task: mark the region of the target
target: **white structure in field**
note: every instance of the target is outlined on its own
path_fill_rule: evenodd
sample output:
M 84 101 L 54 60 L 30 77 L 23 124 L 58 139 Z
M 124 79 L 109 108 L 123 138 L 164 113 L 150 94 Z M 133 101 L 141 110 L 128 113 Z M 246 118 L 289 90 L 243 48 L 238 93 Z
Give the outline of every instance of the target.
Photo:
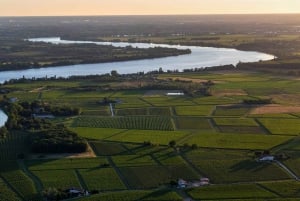
M 265 155 L 267 156 L 263 156 L 260 158 L 259 159 L 260 162 L 274 161 L 275 159 L 275 157 L 270 155 Z

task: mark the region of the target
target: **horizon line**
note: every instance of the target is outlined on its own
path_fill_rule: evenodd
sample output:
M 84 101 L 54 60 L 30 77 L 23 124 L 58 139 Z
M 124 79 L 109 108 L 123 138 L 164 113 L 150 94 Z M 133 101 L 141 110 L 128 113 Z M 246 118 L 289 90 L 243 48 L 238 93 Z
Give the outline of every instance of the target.
M 23 15 L 25 16 L 19 15 L 21 16 L 15 15 L 5 15 L 1 16 L 0 14 L 0 18 L 4 18 L 11 17 L 18 18 L 18 17 L 22 18 L 29 17 L 109 17 L 128 16 L 207 16 L 212 15 L 210 16 L 217 15 L 295 15 L 300 14 L 300 12 L 285 13 L 283 12 L 281 13 L 216 13 L 196 14 L 125 14 L 99 15 Z

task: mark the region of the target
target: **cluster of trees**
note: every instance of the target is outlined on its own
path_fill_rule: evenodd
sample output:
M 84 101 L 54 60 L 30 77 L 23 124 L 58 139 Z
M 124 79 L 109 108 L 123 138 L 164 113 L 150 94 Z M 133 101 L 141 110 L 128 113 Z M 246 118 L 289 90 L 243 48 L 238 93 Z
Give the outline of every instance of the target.
M 156 58 L 172 56 L 176 56 L 184 54 L 190 54 L 191 50 L 188 49 L 184 50 L 173 48 L 167 48 L 157 47 L 145 49 L 141 48 L 135 48 L 131 46 L 123 47 L 115 47 L 107 45 L 85 44 L 67 44 L 56 45 L 48 43 L 33 43 L 26 41 L 20 41 L 16 40 L 8 41 L 3 40 L 3 45 L 9 48 L 0 48 L 0 55 L 2 55 L 0 59 L 0 71 L 7 70 L 15 70 L 56 66 L 62 66 L 80 64 L 110 62 L 121 61 Z M 35 52 L 35 54 L 28 54 L 28 52 Z
M 5 138 L 7 136 L 8 132 L 7 128 L 4 126 L 0 128 L 0 139 L 3 138 Z
M 243 102 L 245 104 L 251 105 L 266 104 L 272 104 L 273 102 L 272 98 L 267 98 L 265 99 L 244 99 Z
M 67 106 L 60 107 L 56 106 L 51 106 L 38 101 L 31 102 L 12 103 L 5 97 L 0 103 L 1 107 L 5 110 L 8 116 L 8 120 L 5 125 L 8 130 L 12 129 L 16 129 L 35 130 L 48 129 L 53 126 L 49 120 L 36 118 L 32 114 L 53 114 L 59 116 L 69 116 L 76 115 L 80 114 L 80 108 L 74 108 Z
M 40 132 L 32 133 L 30 137 L 30 141 L 32 149 L 33 152 L 38 153 L 81 153 L 86 151 L 87 149 L 87 144 L 85 140 L 77 135 L 77 134 L 69 130 L 63 126 L 57 126 L 50 129 L 41 131 Z

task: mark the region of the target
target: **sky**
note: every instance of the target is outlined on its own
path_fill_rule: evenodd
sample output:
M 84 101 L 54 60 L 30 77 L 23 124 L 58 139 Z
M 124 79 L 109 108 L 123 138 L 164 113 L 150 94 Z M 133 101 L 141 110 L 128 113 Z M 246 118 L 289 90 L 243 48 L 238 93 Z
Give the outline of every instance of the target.
M 241 14 L 264 13 L 300 13 L 300 0 L 0 0 L 0 16 L 54 16 L 103 15 L 159 15 L 182 14 Z

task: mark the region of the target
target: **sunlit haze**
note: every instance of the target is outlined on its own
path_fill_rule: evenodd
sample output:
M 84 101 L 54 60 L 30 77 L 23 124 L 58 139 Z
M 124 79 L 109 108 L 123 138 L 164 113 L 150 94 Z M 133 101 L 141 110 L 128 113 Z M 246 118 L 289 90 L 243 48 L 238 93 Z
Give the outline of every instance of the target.
M 300 0 L 50 0 L 0 0 L 0 16 L 55 16 L 78 15 L 157 15 L 180 14 L 234 14 L 269 13 L 300 13 Z

